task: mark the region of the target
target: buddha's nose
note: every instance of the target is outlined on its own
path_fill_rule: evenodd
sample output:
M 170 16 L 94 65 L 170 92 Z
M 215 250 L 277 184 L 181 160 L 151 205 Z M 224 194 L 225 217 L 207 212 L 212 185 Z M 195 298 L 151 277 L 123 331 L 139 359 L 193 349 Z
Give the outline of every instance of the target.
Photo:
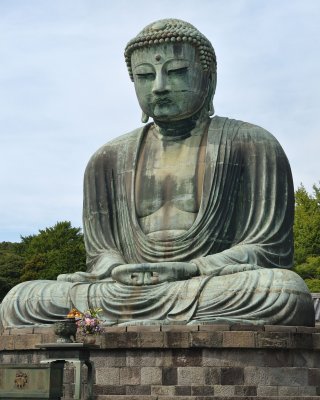
M 158 95 L 159 94 L 164 94 L 169 92 L 168 83 L 166 77 L 163 73 L 160 73 L 156 74 L 156 77 L 154 81 L 153 90 L 152 90 L 154 94 Z

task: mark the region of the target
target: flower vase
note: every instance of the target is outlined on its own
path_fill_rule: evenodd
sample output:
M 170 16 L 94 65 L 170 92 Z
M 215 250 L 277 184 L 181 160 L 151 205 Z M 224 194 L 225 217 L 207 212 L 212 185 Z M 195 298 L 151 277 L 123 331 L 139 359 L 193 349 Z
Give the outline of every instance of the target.
M 83 340 L 83 343 L 87 344 L 91 344 L 92 345 L 96 343 L 96 335 L 93 335 L 89 334 L 85 336 Z

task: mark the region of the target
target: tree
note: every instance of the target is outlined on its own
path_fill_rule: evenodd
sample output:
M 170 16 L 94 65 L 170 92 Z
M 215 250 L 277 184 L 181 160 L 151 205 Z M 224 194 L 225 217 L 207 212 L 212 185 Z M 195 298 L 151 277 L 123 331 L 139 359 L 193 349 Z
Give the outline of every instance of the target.
M 309 194 L 303 186 L 302 184 L 297 190 L 295 194 L 295 212 L 294 231 L 295 249 L 294 262 L 295 266 L 294 270 L 304 279 L 311 292 L 320 292 L 320 188 L 314 184 L 313 189 L 313 193 Z
M 55 279 L 59 274 L 66 273 L 70 273 L 78 271 L 85 271 L 85 250 L 83 238 L 80 228 L 76 228 L 72 227 L 70 222 L 58 222 L 52 227 L 40 230 L 38 235 L 33 235 L 22 238 L 22 247 L 24 247 L 24 257 L 25 263 L 20 280 L 22 281 L 40 279 Z
M 24 262 L 23 257 L 20 256 L 12 252 L 15 246 L 11 246 L 9 250 L 0 250 L 0 303 L 6 294 L 11 288 L 19 283 L 21 270 L 23 268 Z M 0 246 L 1 247 L 2 242 Z
M 16 243 L 4 242 L 0 243 L 0 301 L 11 288 L 20 282 L 28 280 L 45 279 L 55 279 L 59 274 L 80 271 L 85 271 L 85 250 L 83 238 L 80 228 L 76 228 L 72 227 L 70 222 L 65 221 L 58 222 L 52 227 L 40 230 L 38 234 L 21 237 L 21 243 Z

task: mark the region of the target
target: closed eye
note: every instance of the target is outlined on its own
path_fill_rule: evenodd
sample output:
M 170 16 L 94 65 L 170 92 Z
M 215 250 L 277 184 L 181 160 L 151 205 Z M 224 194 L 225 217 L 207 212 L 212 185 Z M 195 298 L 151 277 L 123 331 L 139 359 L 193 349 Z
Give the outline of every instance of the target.
M 155 78 L 155 74 L 153 73 L 139 73 L 135 74 L 138 78 L 139 79 L 150 80 Z
M 188 72 L 188 67 L 184 67 L 180 68 L 172 69 L 168 70 L 168 75 L 171 76 L 178 75 L 182 75 L 186 74 L 187 70 Z

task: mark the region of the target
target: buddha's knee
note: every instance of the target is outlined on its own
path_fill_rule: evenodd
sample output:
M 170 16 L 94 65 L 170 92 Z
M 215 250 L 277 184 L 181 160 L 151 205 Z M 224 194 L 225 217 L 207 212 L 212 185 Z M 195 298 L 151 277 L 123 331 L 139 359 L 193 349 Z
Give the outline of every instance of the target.
M 286 269 L 282 269 L 272 269 L 273 275 L 273 280 L 272 287 L 274 288 L 278 287 L 285 290 L 289 290 L 308 294 L 310 297 L 309 291 L 305 283 L 301 277 L 293 271 Z

